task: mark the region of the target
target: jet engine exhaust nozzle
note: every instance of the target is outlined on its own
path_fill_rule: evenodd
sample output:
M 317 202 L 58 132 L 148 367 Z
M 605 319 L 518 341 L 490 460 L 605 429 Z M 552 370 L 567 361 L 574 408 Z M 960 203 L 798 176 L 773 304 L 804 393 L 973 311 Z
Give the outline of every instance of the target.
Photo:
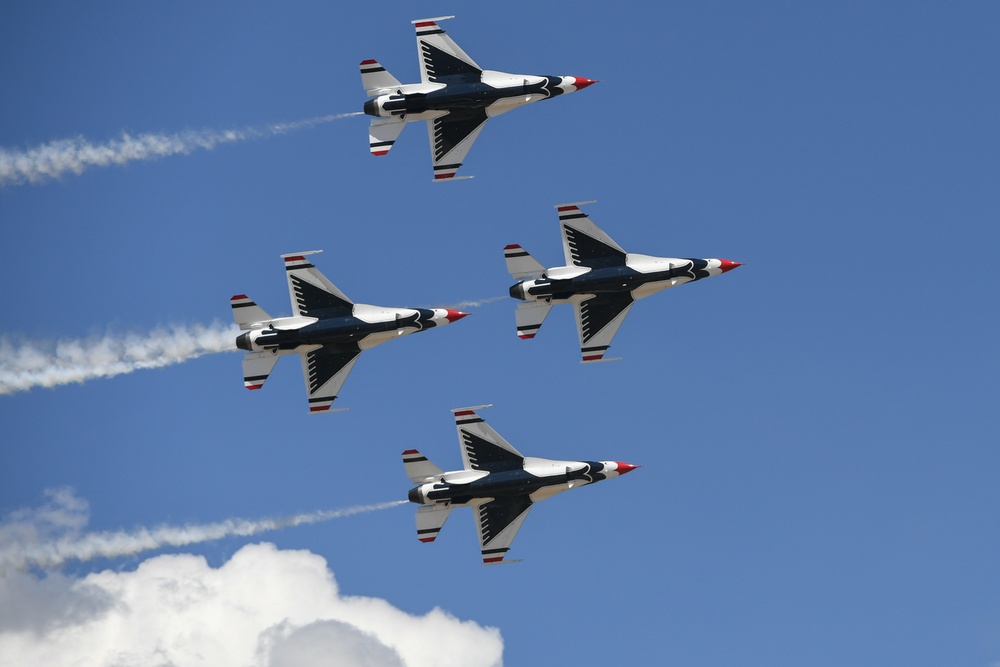
M 413 487 L 408 493 L 408 501 L 419 504 L 424 504 L 424 500 L 420 491 L 420 487 Z
M 247 351 L 252 351 L 252 348 L 250 340 L 250 332 L 246 332 L 239 335 L 236 339 L 236 348 Z
M 373 98 L 366 101 L 363 106 L 363 110 L 366 115 L 375 116 L 379 116 L 376 99 Z
M 525 300 L 525 293 L 524 289 L 523 284 L 519 282 L 513 285 L 509 289 L 509 294 L 512 298 L 520 300 Z

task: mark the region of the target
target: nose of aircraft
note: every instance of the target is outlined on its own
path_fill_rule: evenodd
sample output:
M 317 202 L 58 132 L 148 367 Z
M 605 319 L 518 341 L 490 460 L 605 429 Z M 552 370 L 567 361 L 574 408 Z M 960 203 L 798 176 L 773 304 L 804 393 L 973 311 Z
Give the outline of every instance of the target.
M 573 85 L 577 90 L 581 90 L 599 81 L 581 77 L 573 77 L 574 79 Z
M 723 273 L 738 267 L 742 265 L 742 263 L 724 259 L 720 259 L 720 268 Z
M 616 462 L 618 475 L 622 475 L 625 474 L 641 466 L 639 466 L 623 462 Z
M 455 310 L 447 310 L 446 319 L 451 323 L 461 319 L 467 316 L 469 314 L 464 312 Z

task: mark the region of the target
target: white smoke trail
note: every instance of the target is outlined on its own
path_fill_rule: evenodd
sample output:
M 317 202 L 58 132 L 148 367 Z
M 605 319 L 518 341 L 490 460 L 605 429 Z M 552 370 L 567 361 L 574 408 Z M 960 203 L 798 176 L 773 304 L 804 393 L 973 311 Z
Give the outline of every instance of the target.
M 488 298 L 477 300 L 464 301 L 446 306 L 442 306 L 449 309 L 473 308 L 479 307 L 508 297 L 504 296 L 496 296 Z
M 173 134 L 155 134 L 145 133 L 134 136 L 123 132 L 121 138 L 95 145 L 82 137 L 58 140 L 22 151 L 0 148 L 0 187 L 25 183 L 38 184 L 62 176 L 68 171 L 80 175 L 89 167 L 119 165 L 138 160 L 151 160 L 178 154 L 187 154 L 198 149 L 212 150 L 217 145 L 271 137 L 310 128 L 344 118 L 362 115 L 361 111 L 343 114 L 328 115 L 292 122 L 225 130 L 191 130 Z
M 182 546 L 231 537 L 246 537 L 269 531 L 326 521 L 395 507 L 409 502 L 402 500 L 294 515 L 286 518 L 253 520 L 237 518 L 215 523 L 141 528 L 137 530 L 78 534 L 78 530 L 87 522 L 89 507 L 86 501 L 75 496 L 72 490 L 63 488 L 46 492 L 53 501 L 39 509 L 14 511 L 0 527 L 0 571 L 7 567 L 19 568 L 34 567 L 51 568 L 70 560 L 85 561 L 101 557 L 108 558 L 125 556 L 169 546 Z
M 51 387 L 72 383 L 81 383 L 92 379 L 110 377 L 142 369 L 158 368 L 186 361 L 206 354 L 227 351 L 237 351 L 234 342 L 240 331 L 237 327 L 214 322 L 210 325 L 175 326 L 155 330 L 146 334 L 127 333 L 123 335 L 109 334 L 99 338 L 13 343 L 6 336 L 0 339 L 0 395 L 23 391 L 36 387 Z

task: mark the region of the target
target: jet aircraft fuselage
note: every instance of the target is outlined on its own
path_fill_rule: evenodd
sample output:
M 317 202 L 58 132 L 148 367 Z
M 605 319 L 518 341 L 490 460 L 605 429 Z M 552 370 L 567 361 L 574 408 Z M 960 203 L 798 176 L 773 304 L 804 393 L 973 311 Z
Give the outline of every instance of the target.
M 372 155 L 381 156 L 388 154 L 406 124 L 417 121 L 427 121 L 435 182 L 455 178 L 466 156 L 488 120 L 520 106 L 574 92 L 592 85 L 596 81 L 582 77 L 526 75 L 483 69 L 440 28 L 439 22 L 450 17 L 414 20 L 420 70 L 420 83 L 403 84 L 375 59 L 365 59 L 359 66 L 363 86 L 369 98 L 363 105 L 364 113 L 373 117 L 369 129 L 369 147 Z
M 550 270 L 540 278 L 520 281 L 509 287 L 509 296 L 521 300 L 543 300 L 566 301 L 577 295 L 593 295 L 624 292 L 635 293 L 637 298 L 647 296 L 672 286 L 720 274 L 733 268 L 737 264 L 728 260 L 691 258 L 663 258 L 629 254 L 624 264 L 602 267 L 558 267 Z
M 377 308 L 380 314 L 384 312 L 385 320 L 366 321 L 350 314 L 318 319 L 314 322 L 301 325 L 297 328 L 282 328 L 283 320 L 291 322 L 302 318 L 280 318 L 274 321 L 274 327 L 246 332 L 237 337 L 236 347 L 248 351 L 293 351 L 302 346 L 317 345 L 343 345 L 356 344 L 364 348 L 372 347 L 375 342 L 379 342 L 402 335 L 426 330 L 459 319 L 456 312 L 443 309 L 391 309 Z
M 405 116 L 413 117 L 430 112 L 459 112 L 469 110 L 487 109 L 487 116 L 495 116 L 514 107 L 572 92 L 591 84 L 592 80 L 575 77 L 520 75 L 489 71 L 483 71 L 480 75 L 456 75 L 437 78 L 437 83 L 400 85 L 395 93 L 378 96 L 365 102 L 363 109 L 367 115 L 378 117 Z M 417 121 L 424 118 L 410 118 Z
M 528 495 L 535 502 L 563 490 L 619 476 L 635 468 L 630 464 L 607 461 L 563 461 L 526 457 L 523 468 L 491 472 L 466 470 L 443 474 L 440 480 L 419 485 L 409 491 L 408 498 L 411 502 L 422 504 L 435 504 L 466 505 L 477 499 L 499 498 Z

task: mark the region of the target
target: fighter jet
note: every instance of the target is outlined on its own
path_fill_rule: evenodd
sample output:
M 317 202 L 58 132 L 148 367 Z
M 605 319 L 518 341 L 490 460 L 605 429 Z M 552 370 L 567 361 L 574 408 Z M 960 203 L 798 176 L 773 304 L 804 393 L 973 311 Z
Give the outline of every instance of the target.
M 562 461 L 523 456 L 475 412 L 490 405 L 453 409 L 463 463 L 463 470 L 444 472 L 414 448 L 402 453 L 406 473 L 417 486 L 408 492 L 409 500 L 420 505 L 416 515 L 417 538 L 423 542 L 434 542 L 453 508 L 472 506 L 478 528 L 483 564 L 509 563 L 505 556 L 533 504 L 567 490 L 625 474 L 639 466 L 615 461 Z
M 363 104 L 364 113 L 374 117 L 369 130 L 370 152 L 377 156 L 387 154 L 408 122 L 427 120 L 435 181 L 453 178 L 488 119 L 523 105 L 583 89 L 596 81 L 582 77 L 522 75 L 481 69 L 436 23 L 454 16 L 414 20 L 421 76 L 421 83 L 402 84 L 376 60 L 365 60 L 360 63 L 362 83 L 370 99 Z
M 467 313 L 448 309 L 392 308 L 354 303 L 326 278 L 306 257 L 323 251 L 316 250 L 283 255 L 293 313 L 292 317 L 273 318 L 243 293 L 230 298 L 234 320 L 241 330 L 249 330 L 236 337 L 236 348 L 248 351 L 243 360 L 244 382 L 247 389 L 256 390 L 262 387 L 280 357 L 289 354 L 300 354 L 311 414 L 329 410 L 361 352 L 396 338 L 451 323 L 465 317 Z
M 574 305 L 583 363 L 601 361 L 611 342 L 635 301 L 670 287 L 724 273 L 738 267 L 741 263 L 722 259 L 668 258 L 628 253 L 598 227 L 579 207 L 594 201 L 556 205 L 561 226 L 566 266 L 546 269 L 519 245 L 507 245 L 504 251 L 508 271 L 517 282 L 509 288 L 510 296 L 521 301 L 516 312 L 517 335 L 524 340 L 534 337 L 554 304 L 570 302 Z

